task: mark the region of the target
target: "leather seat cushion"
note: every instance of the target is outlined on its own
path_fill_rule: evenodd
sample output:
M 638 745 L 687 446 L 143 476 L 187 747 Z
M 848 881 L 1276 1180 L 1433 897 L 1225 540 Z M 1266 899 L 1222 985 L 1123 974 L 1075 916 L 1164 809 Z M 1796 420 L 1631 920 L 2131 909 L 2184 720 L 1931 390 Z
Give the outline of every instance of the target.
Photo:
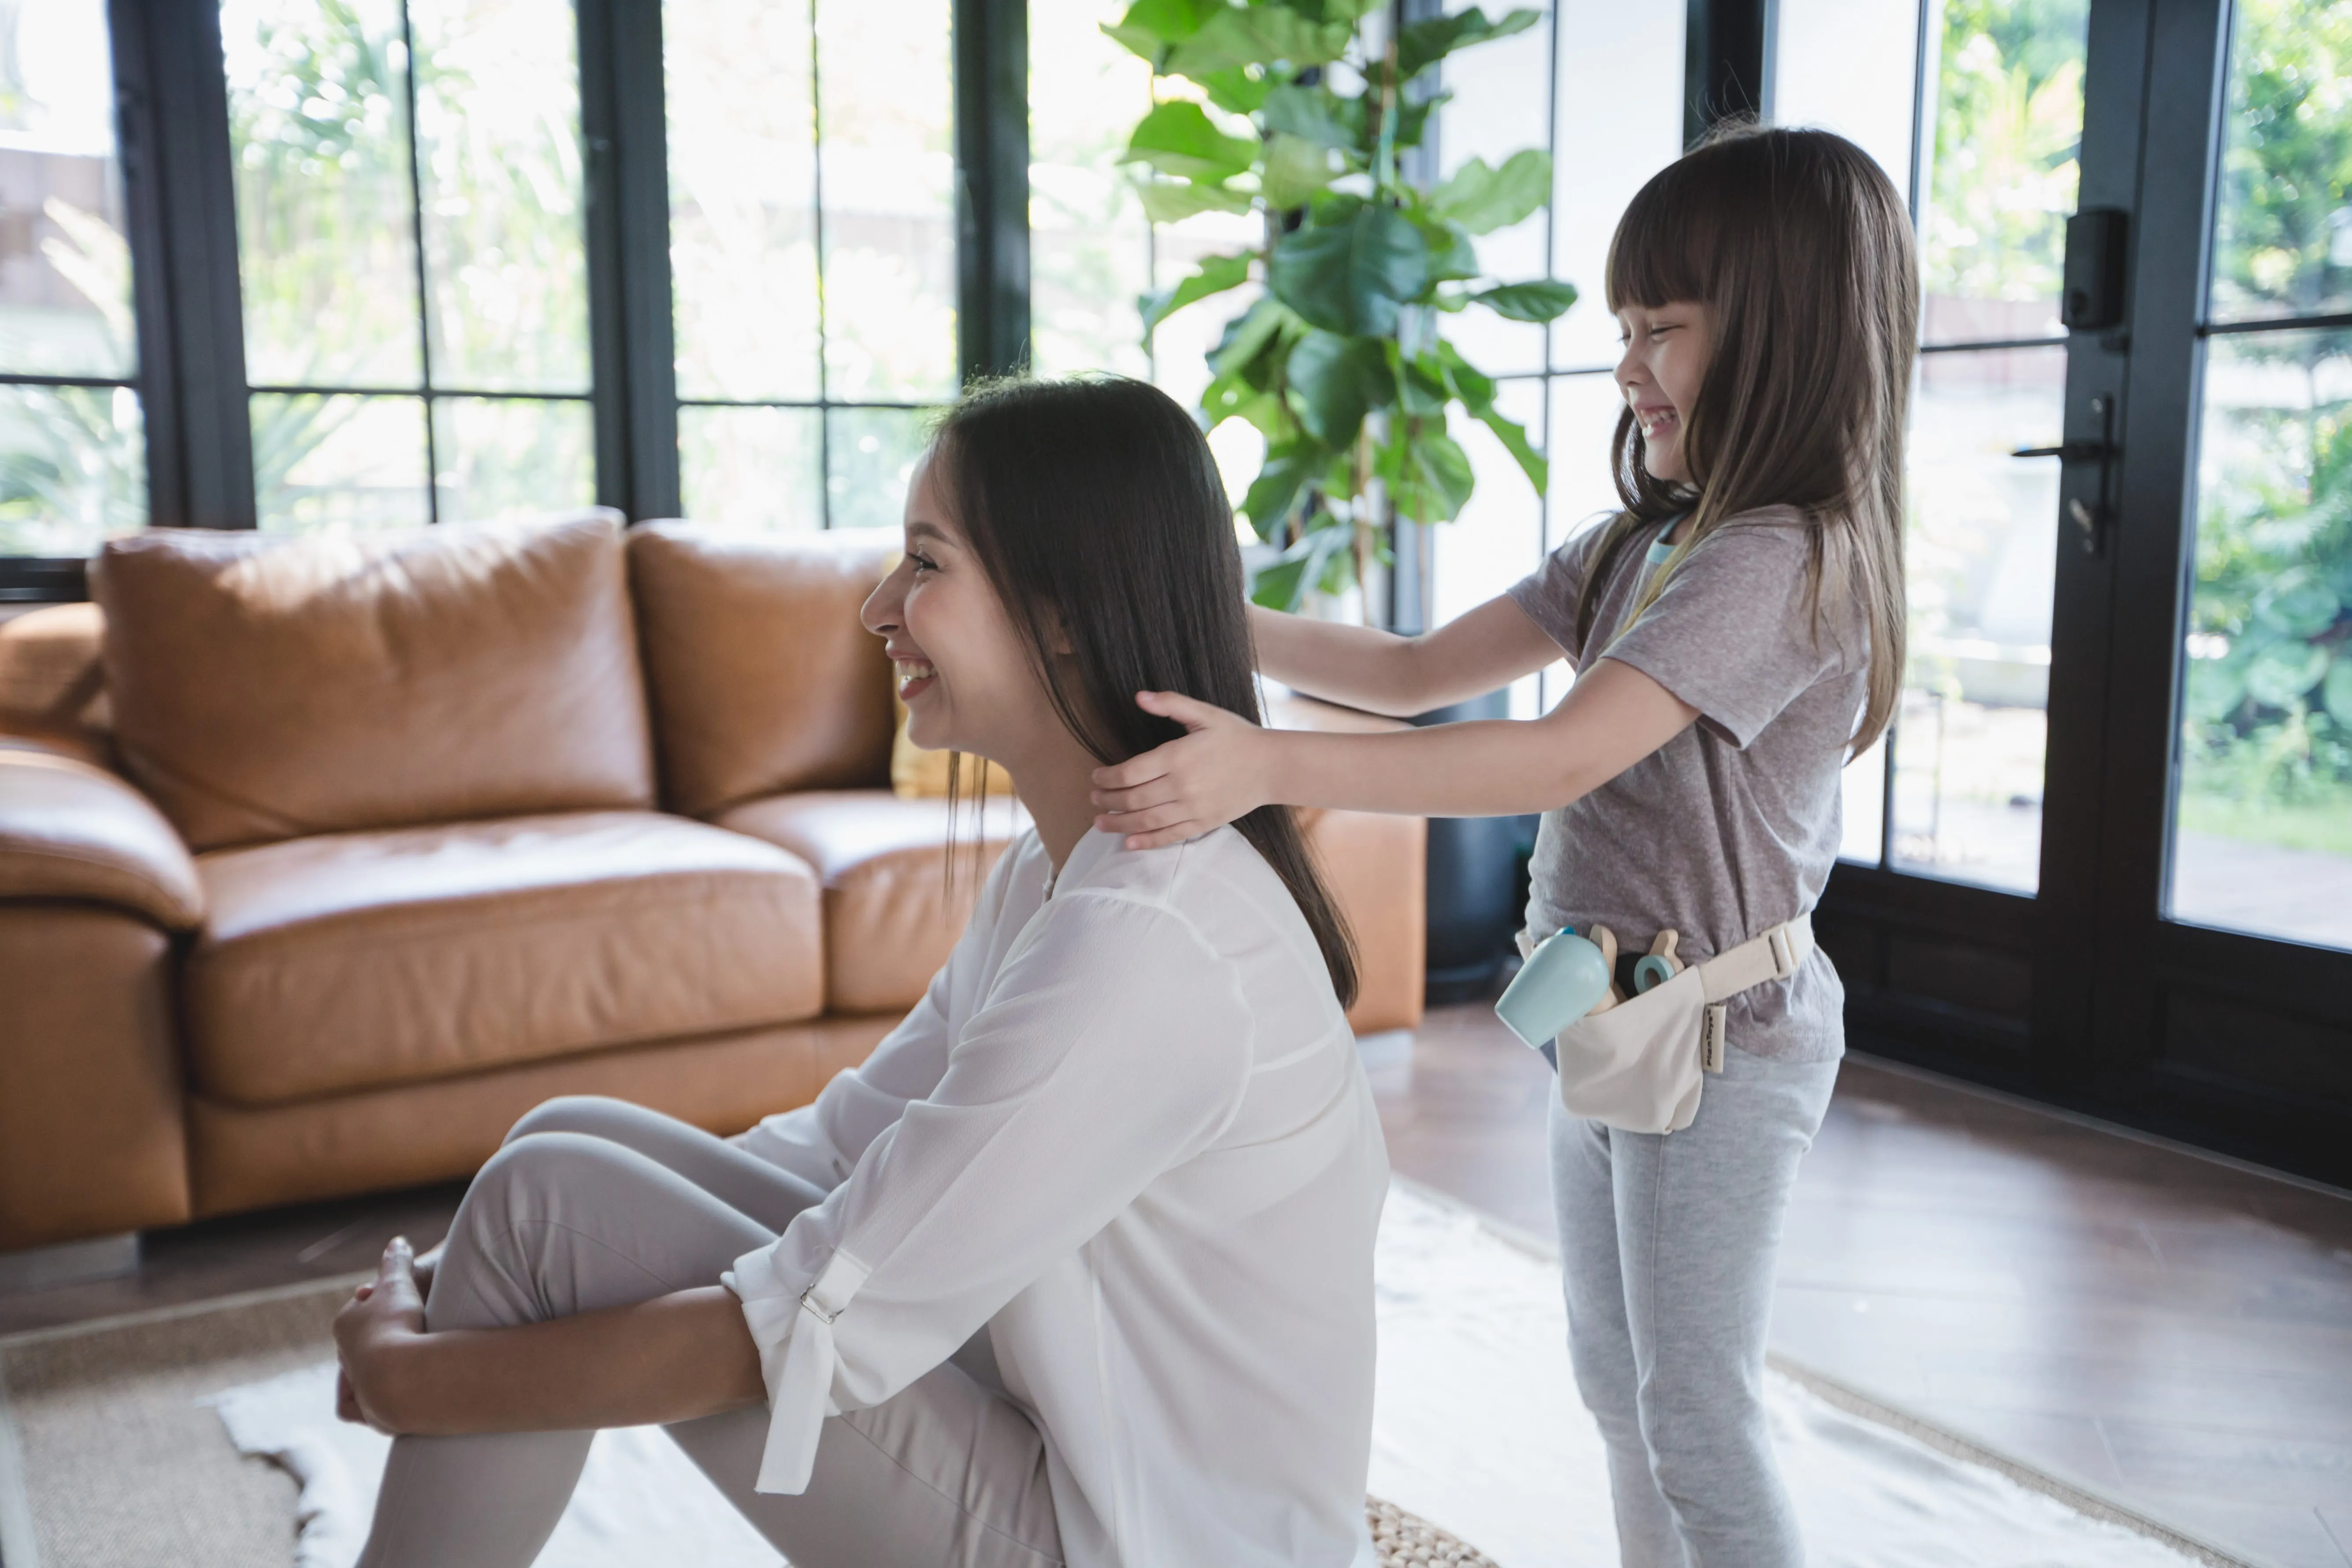
M 198 851 L 330 832 L 564 811 L 651 806 L 653 758 L 617 514 L 601 511 L 559 522 L 465 524 L 356 538 L 164 529 L 108 542 L 93 568 L 92 588 L 105 611 L 104 674 L 123 766 Z
M 793 539 L 730 533 L 678 522 L 655 522 L 630 531 L 627 558 L 646 661 L 666 806 L 702 817 L 739 803 L 786 791 L 879 785 L 888 775 L 893 728 L 891 671 L 880 640 L 860 624 L 859 610 L 896 556 L 897 536 L 856 530 Z
M 411 1082 L 621 1045 L 792 1022 L 824 1010 L 818 879 L 806 862 L 768 842 L 653 812 L 596 812 L 309 837 L 200 857 L 210 917 L 186 963 L 184 992 L 191 1069 L 200 1093 L 252 1106 L 366 1087 Z
M 969 919 L 981 886 L 1008 843 L 1030 825 L 1016 801 L 991 801 L 983 829 L 965 805 L 950 879 L 949 805 L 943 798 L 902 799 L 885 790 L 800 792 L 752 802 L 722 814 L 719 825 L 782 847 L 814 867 L 824 884 L 825 984 L 829 1006 L 838 1013 L 901 1011 L 913 1005 L 948 957 Z

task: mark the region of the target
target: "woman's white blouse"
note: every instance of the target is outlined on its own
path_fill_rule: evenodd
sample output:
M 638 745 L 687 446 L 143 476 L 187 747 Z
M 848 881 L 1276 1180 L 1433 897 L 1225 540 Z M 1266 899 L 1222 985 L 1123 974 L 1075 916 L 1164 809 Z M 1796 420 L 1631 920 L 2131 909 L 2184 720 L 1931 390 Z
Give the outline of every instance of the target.
M 1041 1426 L 1064 1551 L 1072 1566 L 1345 1564 L 1360 1559 L 1375 1363 L 1371 1250 L 1389 1173 L 1374 1103 L 1313 935 L 1276 873 L 1230 826 L 1171 850 L 1128 852 L 1117 836 L 1090 832 L 1073 850 L 1057 881 L 1033 831 L 1001 858 L 966 932 L 923 999 L 861 1068 L 837 1075 L 812 1106 L 765 1121 L 744 1140 L 745 1148 L 834 1190 L 772 1244 L 739 1258 L 724 1281 L 741 1300 L 771 1394 L 772 1422 L 756 1489 L 801 1492 L 827 1415 L 877 1405 L 947 1359 L 983 1327 L 1004 1389 Z

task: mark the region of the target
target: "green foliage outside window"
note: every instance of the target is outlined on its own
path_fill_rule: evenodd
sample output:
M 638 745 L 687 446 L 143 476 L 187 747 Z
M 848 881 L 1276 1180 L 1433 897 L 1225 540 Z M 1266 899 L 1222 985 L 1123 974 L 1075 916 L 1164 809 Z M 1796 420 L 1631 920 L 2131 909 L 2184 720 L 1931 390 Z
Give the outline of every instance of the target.
M 2305 330 L 2232 334 L 2211 339 L 2183 726 L 2181 789 L 2184 826 L 2352 855 L 2352 334 Z M 2316 6 L 2293 0 L 2241 0 L 2237 15 L 2214 265 L 2213 306 L 2217 318 L 2258 319 L 2344 310 L 2352 299 L 2352 3 Z
M 1409 25 L 1370 57 L 1358 28 L 1377 0 L 1138 0 L 1108 34 L 1153 66 L 1156 104 L 1135 129 L 1122 162 L 1142 165 L 1138 188 L 1151 221 L 1169 224 L 1207 210 L 1262 216 L 1265 239 L 1251 249 L 1206 258 L 1190 277 L 1141 301 L 1145 331 L 1194 301 L 1257 282 L 1264 291 L 1213 347 L 1201 409 L 1209 426 L 1242 417 L 1265 436 L 1266 458 L 1241 506 L 1261 540 L 1286 547 L 1253 587 L 1258 603 L 1294 609 L 1310 590 L 1339 592 L 1381 551 L 1376 496 L 1403 518 L 1425 523 L 1454 520 L 1475 489 L 1470 459 L 1448 429 L 1454 408 L 1487 426 L 1540 493 L 1548 469 L 1522 427 L 1496 410 L 1496 385 L 1443 338 L 1441 318 L 1475 305 L 1514 321 L 1546 323 L 1570 308 L 1576 290 L 1552 279 L 1502 283 L 1484 275 L 1473 239 L 1526 218 L 1549 199 L 1549 155 L 1523 150 L 1495 168 L 1475 158 L 1433 189 L 1420 190 L 1400 175 L 1400 153 L 1417 145 L 1442 95 L 1416 97 L 1405 86 L 1454 50 L 1525 31 L 1540 14 L 1518 9 L 1495 21 L 1473 9 Z
M 2021 301 L 2057 299 L 2063 265 L 2064 217 L 2074 207 L 2082 116 L 2083 44 L 2087 0 L 1951 0 L 1945 5 L 1936 110 L 1935 187 L 1921 243 L 1922 282 L 1927 295 Z

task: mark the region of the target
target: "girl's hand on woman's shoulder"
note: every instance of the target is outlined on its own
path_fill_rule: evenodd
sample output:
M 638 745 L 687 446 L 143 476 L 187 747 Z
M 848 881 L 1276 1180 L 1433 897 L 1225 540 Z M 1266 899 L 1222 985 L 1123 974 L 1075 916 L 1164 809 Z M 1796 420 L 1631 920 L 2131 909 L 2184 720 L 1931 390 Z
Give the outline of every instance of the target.
M 1173 692 L 1139 692 L 1137 704 L 1149 712 L 1177 721 L 1190 732 L 1128 761 L 1094 771 L 1091 801 L 1100 811 L 1094 824 L 1098 830 L 1124 834 L 1127 848 L 1142 849 L 1166 847 L 1206 834 L 1270 802 L 1269 775 L 1273 736 L 1255 723 L 1223 708 Z

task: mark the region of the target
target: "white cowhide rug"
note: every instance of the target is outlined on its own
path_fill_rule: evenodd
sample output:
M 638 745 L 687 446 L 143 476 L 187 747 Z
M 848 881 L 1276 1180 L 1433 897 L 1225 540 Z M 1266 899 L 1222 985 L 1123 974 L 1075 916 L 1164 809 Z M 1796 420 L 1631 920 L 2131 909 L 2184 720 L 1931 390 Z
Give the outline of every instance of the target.
M 1489 1230 L 1472 1215 L 1401 1184 L 1387 1204 L 1377 1260 L 1380 1357 L 1370 1490 L 1451 1531 L 1507 1568 L 1613 1568 L 1617 1562 L 1602 1447 L 1572 1385 L 1559 1287 L 1551 1264 Z M 2168 1546 L 1837 1407 L 1777 1373 L 1767 1391 L 1774 1439 L 1817 1568 L 2174 1568 L 2195 1561 Z M 652 1562 L 693 1562 L 712 1568 L 775 1568 L 779 1558 L 656 1428 L 602 1433 L 571 1507 L 540 1561 L 541 1568 L 633 1568 Z M 279 1462 L 301 1482 L 299 1568 L 350 1568 L 364 1537 L 387 1439 L 332 1418 L 332 1365 L 324 1365 L 219 1394 L 212 1399 L 239 1449 Z

